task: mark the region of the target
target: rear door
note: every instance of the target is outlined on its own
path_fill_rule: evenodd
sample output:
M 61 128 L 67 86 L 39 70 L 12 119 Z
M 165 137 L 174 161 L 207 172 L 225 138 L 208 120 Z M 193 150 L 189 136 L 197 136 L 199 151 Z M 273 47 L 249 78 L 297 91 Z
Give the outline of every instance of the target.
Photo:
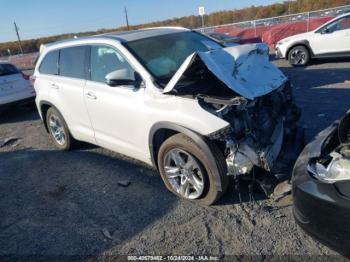
M 87 46 L 74 46 L 50 51 L 44 57 L 38 69 L 39 73 L 36 78 L 35 85 L 38 101 L 45 101 L 49 102 L 57 108 L 63 116 L 68 125 L 70 131 L 75 139 L 95 143 L 94 135 L 90 120 L 87 113 L 83 96 L 83 92 L 86 81 L 87 71 L 86 57 L 88 48 Z
M 50 99 L 55 106 L 57 107 L 64 117 L 68 125 L 71 132 L 76 139 L 85 141 L 95 143 L 94 134 L 84 101 L 84 89 L 86 82 L 88 71 L 86 61 L 89 47 L 84 45 L 80 46 L 76 46 L 63 48 L 59 50 L 59 69 L 58 78 L 53 79 L 51 84 Z

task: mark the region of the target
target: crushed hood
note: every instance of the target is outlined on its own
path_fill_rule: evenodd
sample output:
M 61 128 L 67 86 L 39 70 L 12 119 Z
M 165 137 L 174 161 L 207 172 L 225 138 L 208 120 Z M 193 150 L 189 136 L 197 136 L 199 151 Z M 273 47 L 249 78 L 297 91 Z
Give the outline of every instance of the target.
M 184 94 L 187 85 L 179 84 L 184 75 L 187 75 L 197 68 L 199 64 L 203 64 L 205 68 L 211 72 L 215 77 L 236 93 L 248 99 L 252 100 L 257 97 L 262 96 L 278 88 L 287 80 L 283 73 L 275 66 L 269 62 L 269 50 L 266 44 L 258 43 L 260 44 L 253 44 L 230 47 L 204 52 L 196 52 L 188 56 L 163 90 L 163 93 L 175 92 L 178 91 Z

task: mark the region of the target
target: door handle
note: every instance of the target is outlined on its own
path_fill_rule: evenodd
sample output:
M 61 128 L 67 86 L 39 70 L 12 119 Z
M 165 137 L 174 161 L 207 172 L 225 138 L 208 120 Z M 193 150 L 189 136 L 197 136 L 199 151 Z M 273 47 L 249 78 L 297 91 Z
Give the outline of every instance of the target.
M 85 94 L 86 97 L 93 100 L 96 100 L 97 98 L 93 93 L 89 92 Z
M 51 84 L 51 88 L 52 88 L 56 90 L 60 89 L 59 88 L 59 86 L 57 84 L 53 83 Z

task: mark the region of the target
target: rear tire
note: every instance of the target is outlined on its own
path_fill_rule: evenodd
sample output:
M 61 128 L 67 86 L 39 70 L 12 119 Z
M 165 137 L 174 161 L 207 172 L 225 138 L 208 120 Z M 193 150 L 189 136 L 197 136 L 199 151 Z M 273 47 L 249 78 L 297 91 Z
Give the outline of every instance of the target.
M 291 66 L 298 67 L 304 66 L 308 64 L 310 60 L 310 53 L 308 49 L 305 46 L 299 45 L 294 47 L 289 51 L 288 56 L 288 60 Z
M 50 136 L 56 147 L 61 150 L 69 150 L 73 147 L 72 146 L 74 140 L 70 133 L 67 125 L 62 115 L 54 108 L 52 107 L 48 109 L 46 116 L 46 122 L 49 133 Z
M 211 167 L 207 154 L 190 138 L 182 134 L 176 134 L 167 139 L 161 146 L 158 155 L 158 165 L 161 176 L 167 188 L 176 195 L 182 198 L 189 200 L 194 201 L 203 205 L 210 205 L 217 201 L 225 192 L 228 185 L 228 181 L 226 165 L 223 155 L 215 145 L 209 145 L 212 151 L 212 154 L 216 157 L 215 161 L 219 173 L 217 178 Z M 222 191 L 218 191 L 215 181 L 216 179 L 220 180 L 222 187 Z

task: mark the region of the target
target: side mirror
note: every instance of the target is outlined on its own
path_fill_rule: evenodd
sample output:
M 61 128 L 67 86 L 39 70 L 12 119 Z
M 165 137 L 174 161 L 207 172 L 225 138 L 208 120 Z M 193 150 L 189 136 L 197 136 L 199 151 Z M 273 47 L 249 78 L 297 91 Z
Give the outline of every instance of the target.
M 106 83 L 110 86 L 130 85 L 134 85 L 135 86 L 139 80 L 140 77 L 139 77 L 138 73 L 134 72 L 129 69 L 121 69 L 114 71 L 106 75 Z

